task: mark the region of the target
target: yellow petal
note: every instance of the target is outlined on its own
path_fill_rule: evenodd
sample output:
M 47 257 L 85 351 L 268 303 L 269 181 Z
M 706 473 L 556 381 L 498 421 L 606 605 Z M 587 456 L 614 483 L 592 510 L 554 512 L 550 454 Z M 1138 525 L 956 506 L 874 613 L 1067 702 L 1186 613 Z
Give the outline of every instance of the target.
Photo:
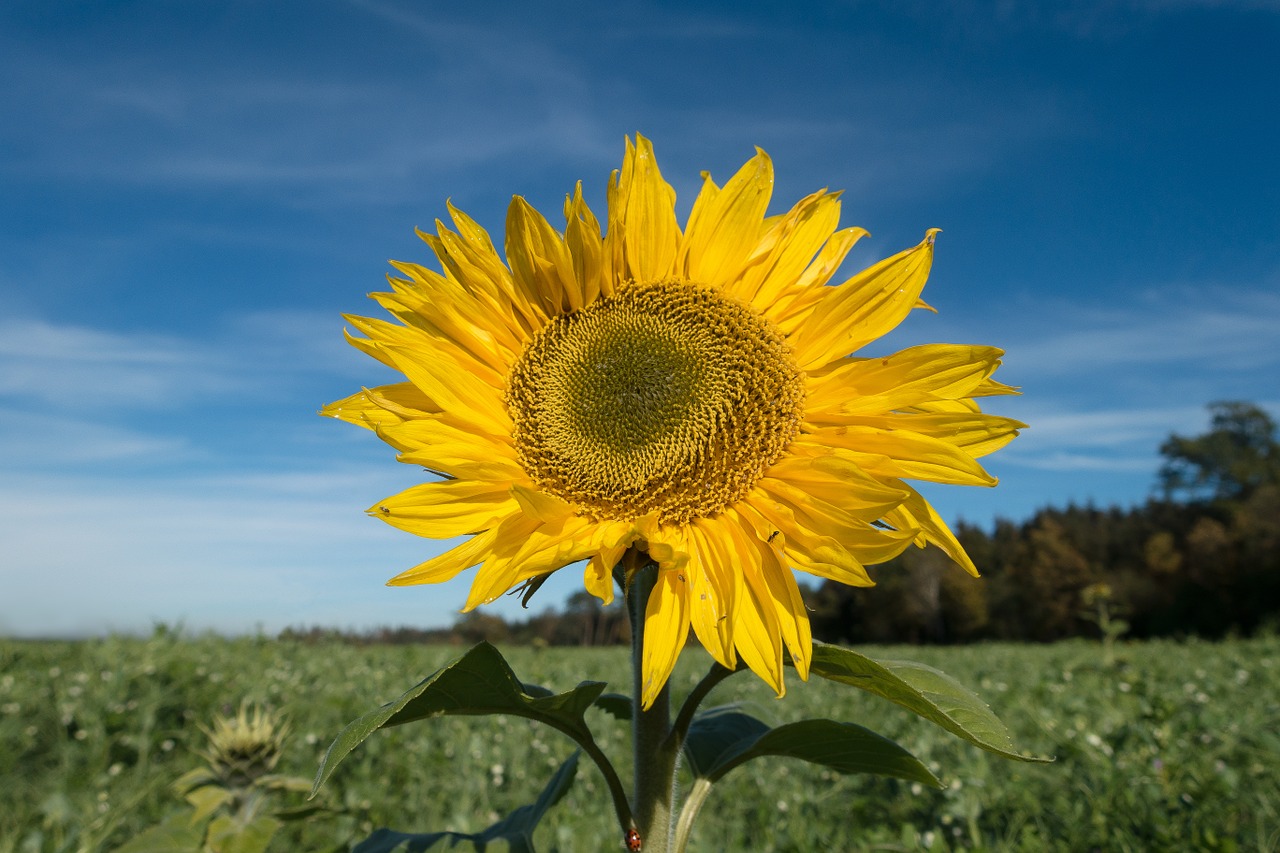
M 1003 351 L 993 347 L 943 344 L 929 344 L 910 348 L 886 357 L 871 359 L 853 358 L 842 360 L 827 370 L 809 375 L 806 390 L 806 419 L 813 423 L 843 423 L 843 415 L 881 414 L 939 400 L 956 399 L 971 395 L 999 366 Z
M 599 550 L 599 526 L 583 518 L 571 517 L 555 522 L 544 522 L 525 516 L 517 523 L 513 523 L 510 532 L 500 538 L 492 554 L 477 573 L 464 610 L 470 610 L 479 605 L 491 602 L 524 580 L 555 571 L 577 561 L 591 557 Z
M 462 480 L 419 484 L 375 504 L 367 512 L 393 526 L 421 536 L 433 538 L 448 538 L 486 530 L 503 518 L 519 510 L 519 505 L 510 495 L 506 485 Z
M 867 426 L 887 431 L 907 430 L 952 444 L 974 458 L 979 458 L 998 450 L 1018 435 L 1027 425 L 1014 419 L 979 413 L 965 412 L 961 413 L 892 413 L 884 415 L 869 415 L 851 416 L 846 423 L 851 426 Z
M 544 491 L 515 484 L 511 489 L 511 494 L 517 501 L 526 515 L 544 522 L 560 522 L 575 514 L 574 507 L 562 499 Z
M 777 482 L 776 490 L 824 501 L 861 520 L 873 521 L 901 503 L 908 494 L 904 490 L 875 479 L 854 463 L 831 452 L 810 435 L 793 441 L 793 455 L 784 457 L 765 472 L 769 482 Z
M 472 420 L 475 428 L 493 435 L 511 435 L 512 426 L 500 392 L 449 360 L 446 352 L 438 350 L 433 352 L 423 347 L 388 346 L 384 348 L 400 372 L 443 411 L 458 417 L 466 416 Z
M 690 621 L 696 635 L 709 654 L 723 666 L 732 670 L 736 664 L 732 630 L 741 575 L 736 566 L 722 564 L 720 556 L 708 539 L 724 535 L 717 530 L 721 522 L 717 519 L 699 519 L 687 529 L 690 557 L 685 576 L 689 579 L 690 599 Z
M 579 285 L 572 255 L 562 239 L 541 214 L 517 195 L 509 205 L 506 230 L 506 251 L 513 277 L 531 293 L 547 317 L 556 317 L 566 312 L 580 310 L 584 305 L 582 290 Z
M 688 280 L 701 284 L 714 286 L 729 282 L 743 269 L 758 241 L 765 212 L 771 196 L 774 178 L 772 163 L 767 154 L 757 147 L 757 155 L 750 160 L 720 189 L 716 190 L 710 180 L 704 181 L 704 190 L 697 200 L 686 231 L 679 262 Z
M 802 370 L 816 369 L 843 357 L 892 330 L 906 317 L 918 298 L 927 278 L 932 258 L 935 229 L 917 246 L 885 260 L 858 274 L 840 286 L 826 291 L 791 340 L 797 365 Z
M 742 518 L 749 523 L 760 540 L 778 545 L 789 564 L 809 574 L 836 581 L 850 587 L 873 587 L 874 583 L 861 563 L 844 545 L 831 537 L 815 533 L 797 520 L 795 510 L 773 500 L 762 491 L 737 507 Z M 759 508 L 763 503 L 768 509 L 768 516 Z
M 611 571 L 618 560 L 610 560 L 601 552 L 588 560 L 584 569 L 584 587 L 586 591 L 597 598 L 606 606 L 612 603 L 614 596 L 614 584 Z
M 775 608 L 781 637 L 790 654 L 798 674 L 802 680 L 807 680 L 812 649 L 812 637 L 807 611 L 791 569 L 773 543 L 756 541 L 761 554 L 761 577 L 768 596 Z
M 642 709 L 648 710 L 668 680 L 687 638 L 690 625 L 689 602 L 689 585 L 682 570 L 659 570 L 657 579 L 647 602 L 643 626 L 642 673 Z
M 680 231 L 674 211 L 675 191 L 662 178 L 649 140 L 637 134 L 635 145 L 628 138 L 622 173 L 615 173 L 609 196 L 609 232 L 606 238 L 607 253 L 613 257 L 612 271 L 615 281 L 653 282 L 666 278 L 673 274 L 680 238 Z
M 412 418 L 419 417 L 432 410 L 433 404 L 412 383 L 400 383 L 371 389 L 365 389 L 351 396 L 324 406 L 320 411 L 321 415 L 335 418 L 370 429 L 395 425 Z
M 372 294 L 372 298 L 407 325 L 413 325 L 447 338 L 499 373 L 503 373 L 512 358 L 519 354 L 523 346 L 523 332 L 500 314 L 494 311 L 485 300 L 466 290 L 459 282 L 417 265 L 393 261 L 392 265 L 409 278 L 387 277 L 393 292 L 389 294 Z
M 886 521 L 899 526 L 919 528 L 924 534 L 928 542 L 936 545 L 954 561 L 974 577 L 980 576 L 978 570 L 950 529 L 929 502 L 913 489 L 903 484 L 910 491 L 910 495 L 898 509 L 886 515 Z
M 459 232 L 452 232 L 437 220 L 437 235 L 419 231 L 419 235 L 435 252 L 447 275 L 479 300 L 516 335 L 525 339 L 544 324 L 546 319 L 529 290 L 515 282 L 484 229 L 450 204 L 448 209 Z
M 738 553 L 745 580 L 733 630 L 734 642 L 741 659 L 781 697 L 786 694 L 783 672 L 783 643 L 778 622 L 777 611 L 760 576 L 759 551 L 746 542 L 740 542 Z
M 839 195 L 820 192 L 801 200 L 775 227 L 775 233 L 765 238 L 770 244 L 769 251 L 746 271 L 732 293 L 750 304 L 758 311 L 770 317 L 775 309 L 791 301 L 794 289 L 815 286 L 800 284 L 801 276 L 834 232 L 840 213 Z
M 868 233 L 865 229 L 854 227 L 838 231 L 831 236 L 817 256 L 801 275 L 793 288 L 783 296 L 778 304 L 770 307 L 768 316 L 773 320 L 783 334 L 792 335 L 807 319 L 815 304 L 827 294 L 826 284 L 843 262 L 853 245 Z
M 527 476 L 509 442 L 451 424 L 439 417 L 423 417 L 379 429 L 380 437 L 402 451 L 397 460 L 409 464 L 420 465 L 430 470 L 459 478 L 502 482 L 523 481 Z
M 372 342 L 378 345 L 387 356 L 392 358 L 391 363 L 394 367 L 394 359 L 390 352 L 393 347 L 412 348 L 419 347 L 441 355 L 485 381 L 494 388 L 503 388 L 504 380 L 502 374 L 495 371 L 482 361 L 438 332 L 433 333 L 426 330 L 353 315 L 343 315 L 344 319 Z
M 446 582 L 470 567 L 480 563 L 490 551 L 500 528 L 496 527 L 469 538 L 461 544 L 429 560 L 399 574 L 387 582 L 387 586 L 402 586 Z
M 777 481 L 762 479 L 749 495 L 743 510 L 754 509 L 773 529 L 764 537 L 779 542 L 793 565 L 807 572 L 853 586 L 870 586 L 871 582 L 863 567 L 889 560 L 901 553 L 916 535 L 916 531 L 897 531 L 881 529 L 830 504 L 814 498 Z
M 871 427 L 849 426 L 815 430 L 807 437 L 809 441 L 829 446 L 839 455 L 853 462 L 867 472 L 880 477 L 916 479 L 960 485 L 993 486 L 999 481 L 984 470 L 972 457 L 957 447 L 944 441 L 905 430 L 882 430 Z
M 572 199 L 566 197 L 565 210 L 566 221 L 565 242 L 570 254 L 575 275 L 586 306 L 593 303 L 602 295 L 613 296 L 612 284 L 604 274 L 603 242 L 598 221 L 583 199 L 581 182 L 577 183 Z

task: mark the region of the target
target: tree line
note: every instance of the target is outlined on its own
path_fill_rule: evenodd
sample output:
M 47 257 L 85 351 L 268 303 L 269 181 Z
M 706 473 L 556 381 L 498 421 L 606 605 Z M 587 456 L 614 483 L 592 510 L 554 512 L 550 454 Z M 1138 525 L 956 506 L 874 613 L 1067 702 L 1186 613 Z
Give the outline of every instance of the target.
M 1163 443 L 1155 496 L 1139 507 L 1102 509 L 1089 505 L 1042 509 L 1023 522 L 998 519 L 990 531 L 962 522 L 954 531 L 984 576 L 979 580 L 966 575 L 936 548 L 911 548 L 893 561 L 869 569 L 878 586 L 868 591 L 830 582 L 803 588 L 815 638 L 833 642 L 963 643 L 984 640 L 1046 641 L 1111 632 L 1136 637 L 1249 635 L 1261 629 L 1280 630 L 1280 448 L 1273 419 L 1251 402 L 1212 403 L 1210 431 L 1195 437 L 1171 436 Z M 606 645 L 630 642 L 627 621 L 620 605 L 604 607 L 585 591 L 572 595 L 562 610 L 548 609 L 517 622 L 478 611 L 463 615 L 452 627 L 430 631 L 401 628 L 345 637 L 366 642 L 493 642 L 559 645 Z M 285 635 L 300 639 L 335 636 L 332 631 L 290 629 Z

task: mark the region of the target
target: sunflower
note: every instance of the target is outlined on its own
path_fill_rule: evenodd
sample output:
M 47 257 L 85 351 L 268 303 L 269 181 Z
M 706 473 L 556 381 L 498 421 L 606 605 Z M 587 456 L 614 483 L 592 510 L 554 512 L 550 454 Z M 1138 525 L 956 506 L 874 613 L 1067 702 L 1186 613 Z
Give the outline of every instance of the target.
M 782 695 L 784 650 L 805 679 L 812 651 L 808 619 L 792 569 L 854 586 L 872 585 L 864 566 L 889 560 L 910 545 L 934 544 L 974 576 L 975 567 L 937 512 L 906 480 L 988 486 L 996 482 L 975 459 L 1002 447 L 1024 424 L 981 412 L 974 398 L 1015 392 L 992 378 L 1003 352 L 990 346 L 922 345 L 880 358 L 852 355 L 896 326 L 916 307 L 931 264 L 936 228 L 916 246 L 875 264 L 836 287 L 827 284 L 864 229 L 838 229 L 839 193 L 815 191 L 782 215 L 766 216 L 773 183 L 772 160 L 760 150 L 721 188 L 706 174 L 683 229 L 674 212 L 675 192 L 661 177 L 650 141 L 638 135 L 608 184 L 606 232 L 583 200 L 581 182 L 565 203 L 566 228 L 560 233 L 520 196 L 508 207 L 504 259 L 480 225 L 448 203 L 453 229 L 438 221 L 435 234 L 420 232 L 444 271 L 395 261 L 390 292 L 371 295 L 397 322 L 348 316 L 351 344 L 404 375 L 407 381 L 366 390 L 325 407 L 323 413 L 370 429 L 399 452 L 398 460 L 426 468 L 438 476 L 378 503 L 368 511 L 397 528 L 430 538 L 466 537 L 462 543 L 390 580 L 391 586 L 442 582 L 479 565 L 464 610 L 489 602 L 517 586 L 585 560 L 584 587 L 607 604 L 613 599 L 613 570 L 629 547 L 648 553 L 659 574 L 644 615 L 643 706 L 648 707 L 665 684 L 691 628 L 713 659 L 731 669 L 741 660 Z

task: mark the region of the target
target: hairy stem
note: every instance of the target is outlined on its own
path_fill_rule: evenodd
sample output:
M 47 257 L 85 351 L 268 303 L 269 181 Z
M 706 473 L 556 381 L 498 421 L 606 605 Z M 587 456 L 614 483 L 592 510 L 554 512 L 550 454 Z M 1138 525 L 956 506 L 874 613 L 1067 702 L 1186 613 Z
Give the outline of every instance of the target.
M 642 710 L 643 680 L 644 616 L 649 596 L 656 582 L 658 568 L 646 555 L 633 549 L 625 555 L 628 576 L 627 599 L 632 629 L 633 705 L 632 721 L 635 774 L 632 809 L 645 853 L 669 853 L 671 840 L 676 757 L 677 752 L 668 740 L 671 732 L 669 686 L 664 686 L 649 709 Z

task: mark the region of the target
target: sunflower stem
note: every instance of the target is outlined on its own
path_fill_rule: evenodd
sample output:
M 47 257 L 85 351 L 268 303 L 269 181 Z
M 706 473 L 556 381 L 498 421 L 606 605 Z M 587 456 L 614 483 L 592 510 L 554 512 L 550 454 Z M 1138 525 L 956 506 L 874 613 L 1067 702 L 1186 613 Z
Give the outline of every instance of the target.
M 627 596 L 632 630 L 633 704 L 632 722 L 635 776 L 632 810 L 645 853 L 669 853 L 671 841 L 676 760 L 677 751 L 670 741 L 671 728 L 669 686 L 664 686 L 648 709 L 642 709 L 643 680 L 644 616 L 649 596 L 657 580 L 658 567 L 647 555 L 633 549 L 623 558 L 629 561 Z

